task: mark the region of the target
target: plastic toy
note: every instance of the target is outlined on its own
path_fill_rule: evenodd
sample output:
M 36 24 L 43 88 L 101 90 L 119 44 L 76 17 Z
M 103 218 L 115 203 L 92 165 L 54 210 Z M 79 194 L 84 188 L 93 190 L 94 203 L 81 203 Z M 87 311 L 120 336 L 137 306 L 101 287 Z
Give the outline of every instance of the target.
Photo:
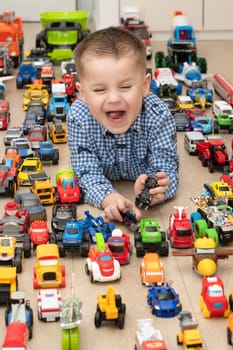
M 185 82 L 183 83 L 189 87 L 193 87 L 193 84 L 197 85 L 195 86 L 202 85 L 203 82 L 211 76 L 211 74 L 207 74 L 201 73 L 200 67 L 195 63 L 197 62 L 193 62 L 189 64 L 188 62 L 184 62 L 183 64 L 184 65 L 180 67 L 181 72 L 175 74 L 175 77 L 178 81 Z
M 40 78 L 41 82 L 45 87 L 47 91 L 51 94 L 52 90 L 51 84 L 52 86 L 52 80 L 54 79 L 55 75 L 55 70 L 52 62 L 44 62 L 40 70 Z
M 135 350 L 145 350 L 149 349 L 154 350 L 167 350 L 167 348 L 165 342 L 162 337 L 160 330 L 154 328 L 152 319 L 138 319 L 137 322 L 137 328 L 135 340 L 136 341 L 135 346 L 134 345 Z
M 36 220 L 32 222 L 29 229 L 30 241 L 32 243 L 33 247 L 33 249 L 36 249 L 37 245 L 41 244 L 45 244 L 49 242 L 53 243 L 55 242 L 51 242 L 50 238 L 50 234 L 48 225 L 46 221 L 40 220 Z
M 5 313 L 6 326 L 15 322 L 20 322 L 24 323 L 28 327 L 29 335 L 29 339 L 32 338 L 33 326 L 33 311 L 31 307 L 30 306 L 30 301 L 28 300 L 25 301 L 25 293 L 22 291 L 16 291 L 12 293 L 12 297 L 10 301 L 7 306 Z
M 198 328 L 198 322 L 194 320 L 193 320 L 191 312 L 187 311 L 182 311 L 179 315 L 178 317 L 179 321 L 180 329 L 177 335 L 177 344 L 179 345 L 183 345 L 183 350 L 190 349 L 194 348 L 200 350 L 204 350 L 203 344 L 203 340 L 200 332 Z
M 22 193 L 16 193 L 15 198 L 15 203 L 20 205 L 20 210 L 25 209 L 29 212 L 30 222 L 34 221 L 35 220 L 47 220 L 47 213 L 45 208 L 42 204 L 39 199 L 34 193 L 30 192 L 26 192 Z
M 27 86 L 29 87 L 25 90 L 24 94 L 23 107 L 24 111 L 27 111 L 29 102 L 32 101 L 42 101 L 44 104 L 45 108 L 48 108 L 49 100 L 49 94 L 47 90 L 45 89 L 43 84 L 35 84 L 35 82 L 32 84 L 28 84 Z
M 65 85 L 65 89 L 64 93 L 66 94 L 68 102 L 71 103 L 77 95 L 77 91 L 76 86 L 77 78 L 75 81 L 75 76 L 74 72 L 71 71 L 70 73 L 62 73 L 62 77 L 53 81 L 52 84 L 56 83 L 60 84 Z M 67 62 L 66 66 L 69 67 Z
M 50 138 L 54 144 L 62 143 L 66 143 L 67 141 L 67 130 L 66 125 L 65 123 L 60 120 L 62 119 L 53 118 L 53 121 L 48 123 L 48 133 Z
M 233 132 L 233 123 L 232 118 L 228 115 L 230 114 L 224 113 L 219 113 L 216 120 L 214 120 L 213 125 L 213 131 L 215 134 L 219 134 L 218 133 L 226 130 L 229 134 L 232 134 Z
M 220 140 L 215 139 L 217 140 L 210 140 L 196 143 L 196 147 L 197 153 L 202 165 L 204 166 L 208 166 L 208 169 L 211 174 L 214 170 L 223 170 L 229 167 L 229 159 L 224 140 Z
M 206 184 L 204 184 L 205 189 L 209 192 L 210 196 L 211 196 L 214 198 L 222 199 L 222 202 L 227 204 L 232 207 L 233 203 L 233 191 L 228 183 L 223 181 L 214 181 L 210 184 L 212 185 Z
M 36 114 L 40 125 L 44 125 L 47 117 L 47 110 L 44 105 L 43 101 L 35 100 L 31 101 L 30 101 L 28 105 L 27 111 L 26 113 L 30 115 L 31 114 Z
M 31 127 L 28 132 L 28 139 L 30 142 L 33 150 L 41 148 L 40 147 L 40 142 L 46 141 L 47 139 L 47 129 L 45 126 L 39 125 L 35 125 Z
M 128 209 L 127 210 L 125 213 L 121 212 L 121 215 L 123 220 L 123 224 L 125 224 L 128 228 L 131 231 L 135 232 L 138 228 L 138 221 L 135 214 Z
M 18 246 L 16 248 L 16 238 L 11 236 L 2 236 L 4 237 L 0 237 L 0 265 L 3 266 L 15 266 L 16 268 L 16 272 L 18 273 L 22 272 L 24 255 L 23 250 L 23 248 Z
M 184 111 L 180 111 L 173 114 L 174 116 L 176 127 L 176 131 L 184 131 L 188 130 L 189 119 L 187 115 Z
M 171 25 L 171 36 L 167 42 L 167 56 L 161 51 L 157 51 L 155 55 L 155 67 L 162 67 L 167 66 L 174 70 L 178 72 L 182 71 L 183 64 L 186 62 L 190 64 L 195 61 L 200 68 L 201 73 L 207 73 L 207 63 L 205 58 L 198 57 L 195 33 L 193 28 L 190 24 L 188 19 L 182 11 L 175 11 L 173 17 Z
M 152 91 L 159 96 L 161 96 L 165 97 L 164 94 L 164 90 L 166 89 L 170 89 L 175 95 L 181 94 L 182 90 L 182 84 L 177 81 L 174 76 L 174 72 L 169 68 L 157 68 L 154 72 L 154 76 L 151 80 L 150 87 L 151 91 Z
M 74 169 L 64 168 L 66 169 L 61 169 L 56 172 L 56 193 L 55 191 L 56 198 L 56 202 L 59 203 L 82 203 L 83 201 L 83 194 L 78 184 L 78 182 L 73 170 Z
M 19 68 L 18 71 L 16 78 L 16 85 L 17 89 L 21 89 L 22 88 L 28 84 L 33 84 L 33 83 L 36 78 L 36 72 L 35 67 L 31 64 L 22 63 Z
M 104 241 L 102 233 L 96 233 L 96 241 L 97 247 L 91 246 L 89 250 L 88 255 L 85 266 L 85 271 L 89 278 L 92 283 L 97 282 L 107 282 L 121 279 L 121 274 L 120 265 L 118 261 L 114 259 L 111 252 L 107 247 Z
M 136 257 L 143 257 L 146 251 L 153 252 L 157 252 L 161 256 L 168 256 L 169 252 L 169 245 L 166 239 L 166 234 L 160 230 L 160 228 L 156 219 L 141 219 L 140 221 L 138 230 L 134 234 L 134 243 L 136 250 Z
M 52 162 L 53 165 L 57 165 L 59 162 L 59 149 L 54 148 L 53 143 L 50 141 L 43 141 L 39 143 L 39 148 L 35 153 L 35 157 L 39 157 L 42 162 Z
M 53 206 L 52 210 L 51 223 L 52 232 L 56 234 L 58 241 L 60 241 L 62 237 L 66 223 L 70 221 L 76 221 L 77 217 L 76 208 L 76 204 L 72 203 L 69 203 L 65 204 L 58 204 L 54 206 Z
M 148 289 L 147 301 L 151 309 L 152 314 L 153 314 L 158 317 L 169 318 L 174 317 L 180 313 L 182 309 L 182 303 L 181 305 L 179 296 L 175 290 L 170 284 L 166 283 L 166 285 L 164 286 L 158 286 L 154 285 Z
M 51 95 L 49 104 L 48 109 L 48 122 L 50 122 L 55 118 L 60 119 L 64 122 L 66 120 L 66 116 L 68 112 L 70 107 L 66 93 L 66 87 L 65 83 L 60 83 L 53 81 L 52 84 L 52 95 Z
M 178 95 L 177 98 L 176 102 L 179 109 L 181 111 L 188 109 L 194 108 L 194 105 L 192 100 L 190 96 L 184 95 Z
M 79 253 L 81 257 L 87 257 L 90 247 L 91 243 L 91 239 L 90 235 L 88 231 L 85 231 L 85 229 L 82 222 L 80 221 L 67 221 L 64 228 L 64 233 L 59 237 L 57 238 L 62 239 L 58 241 L 59 253 L 61 257 L 64 257 L 67 251 L 77 252 Z
M 0 99 L 0 129 L 2 130 L 6 130 L 10 121 L 10 106 L 8 101 Z
M 180 111 L 175 100 L 171 97 L 165 97 L 165 98 L 163 97 L 162 99 L 163 101 L 167 106 L 172 114 L 173 115 L 178 112 Z
M 40 173 L 42 170 L 42 164 L 39 158 L 31 157 L 33 158 L 28 157 L 24 159 L 18 170 L 18 184 L 21 186 L 27 186 L 31 185 L 31 181 L 29 175 L 30 174 Z
M 46 205 L 49 204 L 54 204 L 55 202 L 55 191 L 54 187 L 51 182 L 50 178 L 47 174 L 46 172 L 41 172 L 37 173 L 29 173 L 29 178 L 31 185 L 31 192 L 35 193 L 41 202 L 42 203 Z
M 36 262 L 34 270 L 33 287 L 34 289 L 41 288 L 46 288 L 44 289 L 53 288 L 57 288 L 62 287 L 63 289 L 66 285 L 65 270 L 65 266 L 61 265 L 58 247 L 56 244 L 42 244 L 37 246 L 36 251 Z
M 7 266 L 1 267 L 0 265 L 0 303 L 1 305 L 9 303 L 12 297 L 13 291 L 14 293 L 17 289 L 18 282 L 17 278 L 16 267 L 5 267 Z
M 112 235 L 108 238 L 107 243 L 108 247 L 111 251 L 114 258 L 119 261 L 120 264 L 126 264 L 130 263 L 130 259 L 133 251 L 133 247 L 130 241 L 130 237 L 119 229 L 115 229 L 112 231 Z
M 228 318 L 227 327 L 227 341 L 228 345 L 233 345 L 233 312 L 231 312 Z
M 12 140 L 15 139 L 23 137 L 23 131 L 21 127 L 17 127 L 11 126 L 13 127 L 8 127 L 4 136 L 4 145 L 7 146 L 11 145 Z
M 185 210 L 187 208 L 180 206 L 174 206 L 175 212 L 169 215 L 169 226 L 167 232 L 167 236 L 170 242 L 171 247 L 174 248 L 189 248 L 193 246 L 194 238 L 194 236 L 191 223 L 189 218 Z
M 0 76 L 7 76 L 13 74 L 13 68 L 14 64 L 12 60 L 9 55 L 9 49 L 8 44 L 0 44 Z M 5 84 L 4 86 L 4 92 L 5 90 Z M 3 97 L 5 97 L 4 94 Z M 1 26 L 1 22 L 0 24 Z M 3 90 L 2 88 L 1 90 Z
M 0 42 L 8 46 L 9 56 L 12 60 L 15 68 L 18 67 L 22 60 L 24 52 L 24 34 L 22 21 L 21 17 L 15 16 L 15 11 L 11 11 L 7 12 L 3 12 L 1 15 L 0 26 Z
M 111 237 L 113 232 L 116 228 L 114 223 L 113 222 L 105 223 L 105 222 L 102 216 L 95 217 L 91 215 L 89 211 L 87 210 L 85 211 L 84 212 L 85 216 L 84 220 L 82 220 L 85 230 L 89 232 L 92 242 L 96 242 L 95 234 L 98 232 L 101 232 L 103 236 L 105 242 L 107 242 L 109 238 L 110 237 Z
M 215 100 L 212 107 L 213 114 L 216 118 L 219 114 L 228 114 L 232 120 L 233 116 L 233 108 L 229 103 L 224 100 Z
M 115 293 L 114 287 L 112 286 L 108 286 L 106 294 L 98 294 L 97 299 L 98 303 L 97 304 L 96 311 L 94 319 L 95 326 L 98 328 L 100 327 L 103 321 L 114 321 L 115 324 L 121 329 L 125 328 L 124 327 L 126 308 L 126 304 L 123 303 L 121 295 Z
M 214 74 L 212 84 L 214 89 L 217 94 L 232 106 L 233 106 L 233 86 L 231 82 L 224 76 L 221 74 Z
M 141 283 L 147 286 L 149 286 L 153 284 L 158 285 L 163 285 L 164 283 L 164 266 L 157 253 L 146 253 L 141 262 L 140 265 Z
M 4 195 L 9 196 L 13 198 L 16 192 L 17 184 L 17 168 L 13 167 L 10 167 L 10 168 L 6 165 L 4 165 L 0 164 L 0 195 Z
M 217 267 L 217 261 L 220 259 L 227 259 L 229 255 L 233 255 L 233 249 L 229 248 L 217 247 L 216 239 L 208 237 L 208 230 L 207 230 L 204 237 L 196 239 L 194 243 L 194 248 L 187 249 L 178 251 L 173 251 L 172 254 L 174 256 L 192 256 L 192 267 L 194 271 L 203 276 L 212 276 L 216 273 Z M 210 228 L 210 237 L 214 232 Z M 215 231 L 215 237 L 217 237 L 217 233 Z
M 27 345 L 27 341 L 29 337 L 29 333 L 28 328 L 25 323 L 19 322 L 14 322 L 10 324 L 9 324 L 6 331 L 2 346 L 2 350 L 20 350 L 29 350 L 28 346 Z
M 227 298 L 224 293 L 224 286 L 223 282 L 220 277 L 203 277 L 202 282 L 202 288 L 201 293 L 199 299 L 199 304 L 202 314 L 205 318 L 216 317 L 228 317 L 230 313 L 230 306 L 228 302 Z
M 23 131 L 24 135 L 28 135 L 29 131 L 33 126 L 38 125 L 40 124 L 38 116 L 35 112 L 32 113 L 27 111 L 27 114 L 26 112 L 25 117 L 23 123 Z
M 149 191 L 152 188 L 158 187 L 158 184 L 156 175 L 149 175 L 146 180 L 144 189 L 143 189 L 141 193 L 136 196 L 135 201 L 135 205 L 139 208 L 143 209 L 147 209 L 148 208 L 151 201 L 151 197 L 152 197 Z
M 199 85 L 193 83 L 192 87 L 191 87 L 186 90 L 186 94 L 191 98 L 195 107 L 200 107 L 200 108 L 205 110 L 207 107 L 211 107 L 213 103 L 213 89 L 209 88 L 208 88 L 206 80 L 205 82 L 202 82 L 202 84 L 197 84 Z
M 86 37 L 88 33 L 87 28 L 87 22 L 89 14 L 84 11 L 70 11 L 62 12 L 56 11 L 54 12 L 45 12 L 40 14 L 40 18 L 43 29 L 41 32 L 36 35 L 36 48 L 44 48 L 47 50 L 47 54 L 51 61 L 59 61 L 73 58 L 72 52 L 78 42 L 82 41 Z
M 194 118 L 189 120 L 188 129 L 190 131 L 199 131 L 205 135 L 213 133 L 212 132 L 212 118 L 206 115 L 204 116 L 198 116 Z
M 60 319 L 61 307 L 62 303 L 61 294 L 59 290 L 57 289 L 43 289 L 38 291 L 37 296 L 37 311 L 38 319 L 47 322 L 59 321 Z
M 11 146 L 17 149 L 20 155 L 22 161 L 23 160 L 26 158 L 28 158 L 33 157 L 34 153 L 31 147 L 29 140 L 24 137 L 18 137 L 20 138 L 13 139 L 11 143 Z
M 121 27 L 130 31 L 136 35 L 141 39 L 142 39 L 145 45 L 146 49 L 146 53 L 147 59 L 151 59 L 152 55 L 152 49 L 150 40 L 151 36 L 151 34 L 148 29 L 148 27 L 143 20 L 140 19 L 139 14 L 139 8 L 136 6 L 130 6 L 126 7 L 126 6 L 122 8 L 121 15 Z

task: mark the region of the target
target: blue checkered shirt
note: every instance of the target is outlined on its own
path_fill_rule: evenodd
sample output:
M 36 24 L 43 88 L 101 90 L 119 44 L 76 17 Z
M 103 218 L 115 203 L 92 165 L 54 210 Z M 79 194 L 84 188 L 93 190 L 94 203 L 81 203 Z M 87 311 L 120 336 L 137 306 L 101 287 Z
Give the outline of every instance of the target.
M 170 198 L 174 196 L 177 190 L 179 180 L 178 175 L 178 167 L 179 161 L 177 153 L 177 142 L 175 122 L 170 112 L 164 103 L 155 95 L 151 93 L 143 100 L 142 109 L 134 123 L 131 127 L 125 134 L 117 135 L 111 133 L 94 119 L 90 113 L 88 106 L 79 98 L 73 103 L 67 117 L 68 139 L 68 143 L 71 155 L 71 164 L 77 176 L 80 186 L 84 192 L 85 196 L 85 202 L 101 208 L 103 199 L 108 195 L 116 191 L 112 185 L 111 181 L 123 179 L 135 181 L 140 174 L 152 174 L 158 171 L 165 171 L 172 182 L 166 191 L 166 198 Z

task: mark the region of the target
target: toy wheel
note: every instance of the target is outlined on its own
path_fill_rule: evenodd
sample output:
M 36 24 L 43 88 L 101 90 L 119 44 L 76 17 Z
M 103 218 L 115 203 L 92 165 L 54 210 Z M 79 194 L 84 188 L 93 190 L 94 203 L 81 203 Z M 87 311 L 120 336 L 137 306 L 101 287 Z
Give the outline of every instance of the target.
M 208 238 L 212 238 L 215 242 L 216 243 L 216 247 L 220 246 L 219 245 L 219 239 L 218 234 L 216 230 L 217 229 L 211 228 L 210 228 L 206 230 L 206 235 Z
M 158 68 L 167 66 L 165 64 L 165 59 L 164 52 L 162 51 L 157 51 L 155 55 L 155 67 Z
M 124 328 L 125 314 L 121 313 L 120 313 L 118 317 L 117 324 L 120 329 L 123 329 Z
M 10 197 L 13 198 L 14 198 L 16 191 L 16 183 L 15 185 L 14 181 L 10 181 L 8 187 L 8 192 Z
M 30 235 L 27 233 L 25 233 L 23 239 L 23 244 L 24 256 L 25 258 L 29 258 L 31 255 L 31 246 Z
M 38 320 L 42 320 L 42 317 L 40 311 L 38 309 L 37 314 Z
M 233 295 L 231 294 L 230 293 L 229 299 L 229 303 L 231 311 L 233 311 Z
M 120 308 L 120 312 L 123 314 L 127 313 L 126 312 L 126 304 L 124 303 L 122 303 Z
M 57 165 L 59 161 L 59 152 L 56 148 L 54 151 L 54 155 L 52 161 L 53 165 Z
M 95 283 L 94 277 L 92 272 L 90 270 L 89 275 L 89 279 L 91 283 Z
M 101 312 L 100 311 L 96 311 L 94 321 L 95 327 L 98 328 L 101 326 Z
M 85 267 L 85 271 L 88 276 L 89 274 L 88 264 L 86 262 Z
M 169 254 L 169 246 L 168 241 L 165 241 L 161 242 L 161 245 L 159 249 L 159 255 L 162 256 L 167 257 Z
M 177 335 L 177 345 L 182 345 L 182 341 L 180 339 L 179 335 Z
M 62 264 L 61 269 L 62 276 L 65 276 L 66 272 L 66 269 L 64 264 L 63 266 Z
M 233 345 L 232 338 L 232 333 L 230 329 L 229 328 L 228 326 L 227 331 L 227 339 L 228 345 Z
M 21 247 L 16 247 L 15 252 L 15 261 L 16 271 L 17 273 L 21 273 L 22 272 L 23 258 L 23 251 Z
M 11 311 L 11 307 L 9 305 L 5 311 L 5 323 L 6 327 L 7 327 L 9 323 L 9 319 L 8 316 Z
M 62 350 L 70 350 L 70 329 L 62 329 Z
M 77 327 L 70 329 L 70 350 L 77 350 L 79 347 L 79 331 L 78 327 Z
M 66 287 L 66 281 L 65 277 L 62 277 L 61 287 L 64 288 Z
M 56 234 L 53 232 L 50 233 L 49 242 L 51 244 L 57 244 L 57 241 Z
M 39 287 L 39 286 L 38 282 L 36 278 L 33 278 L 33 287 L 34 289 L 38 289 Z
M 204 234 L 208 228 L 207 224 L 205 220 L 201 219 L 202 220 L 197 220 L 194 224 L 194 234 L 196 238 L 202 238 Z

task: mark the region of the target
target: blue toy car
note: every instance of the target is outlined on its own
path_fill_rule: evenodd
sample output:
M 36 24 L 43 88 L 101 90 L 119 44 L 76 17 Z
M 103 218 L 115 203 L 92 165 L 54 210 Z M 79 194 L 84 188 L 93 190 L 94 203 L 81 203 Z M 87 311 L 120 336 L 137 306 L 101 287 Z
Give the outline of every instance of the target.
M 17 89 L 21 89 L 22 88 L 28 84 L 32 84 L 36 78 L 36 71 L 35 67 L 31 64 L 30 64 L 25 63 L 20 65 L 16 79 L 16 85 Z
M 27 135 L 29 131 L 30 128 L 35 125 L 40 125 L 40 122 L 37 114 L 33 113 L 29 113 L 27 112 L 24 119 L 23 126 L 23 131 L 24 135 Z
M 207 117 L 197 117 L 193 120 L 190 120 L 187 129 L 187 131 L 198 131 L 206 135 L 207 134 L 211 134 L 212 132 L 212 119 L 213 118 L 205 116 Z
M 114 223 L 110 222 L 111 223 L 105 223 L 103 218 L 102 216 L 94 217 L 91 215 L 89 211 L 85 211 L 84 213 L 86 216 L 87 217 L 83 220 L 85 228 L 86 231 L 90 231 L 89 232 L 93 243 L 94 242 L 96 241 L 95 234 L 99 232 L 101 232 L 103 236 L 105 243 L 112 234 L 112 231 L 116 228 Z
M 179 299 L 179 296 L 173 288 L 167 283 L 166 286 L 153 286 L 148 290 L 147 301 L 151 309 L 152 314 L 156 315 L 158 317 L 169 318 L 174 317 L 179 314 L 182 309 L 182 306 Z

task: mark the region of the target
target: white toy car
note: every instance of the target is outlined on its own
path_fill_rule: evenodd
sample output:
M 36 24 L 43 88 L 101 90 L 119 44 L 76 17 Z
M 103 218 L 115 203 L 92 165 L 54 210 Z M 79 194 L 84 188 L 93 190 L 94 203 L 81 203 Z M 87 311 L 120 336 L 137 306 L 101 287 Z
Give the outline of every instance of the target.
M 60 319 L 60 315 L 62 302 L 61 295 L 60 291 L 57 289 L 41 289 L 37 294 L 37 303 L 38 319 L 47 322 L 59 321 Z

